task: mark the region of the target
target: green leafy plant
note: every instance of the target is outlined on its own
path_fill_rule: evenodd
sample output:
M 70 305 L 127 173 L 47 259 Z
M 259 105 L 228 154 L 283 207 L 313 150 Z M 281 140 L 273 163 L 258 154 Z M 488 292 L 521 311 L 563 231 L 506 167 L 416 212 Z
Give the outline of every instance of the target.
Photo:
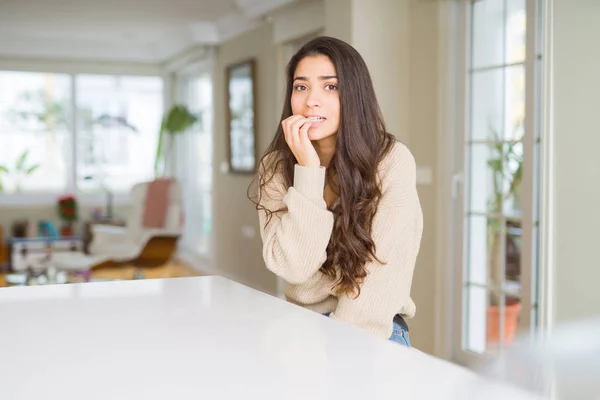
M 31 165 L 27 166 L 27 159 L 29 154 L 29 150 L 25 150 L 19 157 L 15 165 L 14 172 L 25 175 L 29 175 L 36 171 L 40 166 L 39 164 Z
M 175 136 L 184 132 L 200 120 L 200 116 L 192 114 L 186 106 L 179 104 L 174 104 L 163 117 L 159 134 L 157 149 L 155 160 L 154 169 L 156 178 L 160 175 L 159 169 L 162 160 L 163 168 L 162 173 L 164 174 L 166 166 L 172 154 Z M 168 134 L 168 147 L 165 152 L 165 138 Z
M 488 211 L 493 217 L 488 219 L 488 247 L 490 275 L 494 283 L 502 282 L 502 260 L 504 256 L 502 245 L 502 237 L 505 233 L 505 227 L 501 227 L 500 217 L 504 211 L 504 205 L 509 201 L 518 202 L 519 192 L 521 187 L 523 172 L 522 133 L 523 124 L 520 120 L 514 127 L 517 139 L 509 142 L 503 142 L 500 134 L 490 126 L 490 131 L 494 142 L 490 145 L 491 155 L 487 162 L 488 167 L 492 174 L 492 192 L 488 202 Z M 492 295 L 492 305 L 496 302 Z
M 2 179 L 3 174 L 15 176 L 18 182 L 20 178 L 28 176 L 34 173 L 40 166 L 40 164 L 35 164 L 31 165 L 27 164 L 28 154 L 29 156 L 29 150 L 25 150 L 22 154 L 20 154 L 12 169 L 0 164 L 0 192 L 4 192 L 4 185 Z M 17 186 L 17 191 L 21 190 Z
M 0 192 L 1 194 L 4 190 L 3 175 L 9 174 L 9 171 L 7 167 L 3 165 L 0 165 Z

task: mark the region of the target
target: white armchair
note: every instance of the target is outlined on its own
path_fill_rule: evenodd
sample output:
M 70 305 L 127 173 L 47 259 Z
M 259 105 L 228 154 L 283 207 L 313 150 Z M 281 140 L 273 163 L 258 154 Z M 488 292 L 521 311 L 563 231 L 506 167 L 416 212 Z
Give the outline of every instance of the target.
M 173 179 L 168 189 L 166 203 L 166 212 L 162 227 L 150 226 L 145 226 L 146 199 L 150 182 L 137 183 L 131 190 L 132 209 L 127 218 L 125 227 L 121 227 L 97 224 L 92 226 L 92 240 L 89 247 L 89 252 L 92 257 L 107 258 L 117 263 L 124 262 L 143 265 L 159 265 L 169 260 L 175 250 L 177 242 L 182 232 L 182 192 L 181 185 Z

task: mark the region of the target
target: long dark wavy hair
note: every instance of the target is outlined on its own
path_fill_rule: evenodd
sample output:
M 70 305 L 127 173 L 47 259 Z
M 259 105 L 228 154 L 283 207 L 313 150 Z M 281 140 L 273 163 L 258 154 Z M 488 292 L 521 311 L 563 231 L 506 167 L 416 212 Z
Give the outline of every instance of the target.
M 376 256 L 375 244 L 371 236 L 372 221 L 381 196 L 381 190 L 377 175 L 378 165 L 391 148 L 395 140 L 394 136 L 387 133 L 367 66 L 361 55 L 350 44 L 336 38 L 321 36 L 306 43 L 291 59 L 287 67 L 287 83 L 286 96 L 280 121 L 274 138 L 260 161 L 258 200 L 253 200 L 257 210 L 264 210 L 267 215 L 266 224 L 270 221 L 272 214 L 287 210 L 268 210 L 259 203 L 263 189 L 277 172 L 282 174 L 287 189 L 293 184 L 294 166 L 297 161 L 286 143 L 281 122 L 292 115 L 291 101 L 294 75 L 299 62 L 307 56 L 327 56 L 334 66 L 338 77 L 338 87 L 340 99 L 340 120 L 335 153 L 326 172 L 326 180 L 340 201 L 331 209 L 335 218 L 333 230 L 327 249 L 327 258 L 320 270 L 335 281 L 335 292 L 360 295 L 360 285 L 367 275 L 365 265 L 374 259 L 381 262 Z M 336 272 L 336 265 L 339 270 L 339 278 Z

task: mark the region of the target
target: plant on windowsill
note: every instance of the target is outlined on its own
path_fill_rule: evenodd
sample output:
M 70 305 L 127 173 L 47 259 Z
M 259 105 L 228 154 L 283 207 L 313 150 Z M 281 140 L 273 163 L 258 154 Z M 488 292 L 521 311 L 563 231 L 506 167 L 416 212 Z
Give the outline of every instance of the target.
M 502 245 L 503 241 L 502 235 L 506 235 L 507 244 L 511 236 L 507 234 L 507 227 L 500 224 L 501 218 L 505 210 L 504 205 L 512 202 L 513 210 L 519 202 L 522 179 L 523 157 L 522 151 L 518 151 L 522 145 L 523 121 L 519 121 L 514 128 L 516 139 L 507 143 L 502 141 L 501 135 L 490 126 L 493 142 L 490 146 L 491 154 L 487 164 L 492 174 L 492 192 L 488 204 L 488 210 L 492 217 L 488 219 L 487 229 L 488 233 L 488 256 L 489 276 L 494 287 L 499 288 L 504 279 L 505 272 L 503 267 L 503 259 L 507 260 L 507 252 Z M 518 316 L 521 305 L 519 299 L 507 296 L 504 307 L 504 324 L 503 341 L 506 345 L 512 340 L 516 331 Z M 497 342 L 499 334 L 500 307 L 497 295 L 491 294 L 490 304 L 487 310 L 487 332 L 488 342 Z
M 3 165 L 0 165 L 0 193 L 4 192 L 4 186 L 2 178 L 2 175 L 13 175 L 16 183 L 15 191 L 20 193 L 21 189 L 21 184 L 24 179 L 35 172 L 40 166 L 39 164 L 27 165 L 27 159 L 29 154 L 29 150 L 25 150 L 24 152 L 20 154 L 13 168 L 9 168 Z
M 187 130 L 197 122 L 201 121 L 201 115 L 192 114 L 186 106 L 179 104 L 175 104 L 167 111 L 163 117 L 159 134 L 158 142 L 154 167 L 155 177 L 165 176 L 172 154 L 174 145 L 175 137 Z M 165 150 L 165 136 L 169 136 L 166 144 L 167 148 Z

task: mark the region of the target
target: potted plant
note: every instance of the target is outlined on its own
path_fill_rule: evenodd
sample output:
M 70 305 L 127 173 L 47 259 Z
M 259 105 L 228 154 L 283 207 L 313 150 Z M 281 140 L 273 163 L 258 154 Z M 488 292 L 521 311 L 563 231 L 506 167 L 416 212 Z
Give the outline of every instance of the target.
M 491 128 L 492 137 L 495 141 L 490 146 L 491 154 L 487 164 L 492 176 L 492 192 L 488 202 L 488 212 L 495 217 L 488 218 L 487 228 L 488 232 L 488 271 L 493 285 L 498 287 L 503 280 L 504 271 L 502 267 L 503 259 L 507 260 L 507 251 L 502 247 L 503 235 L 506 235 L 506 240 L 512 243 L 510 234 L 507 236 L 507 226 L 500 226 L 500 219 L 496 218 L 505 212 L 504 205 L 512 201 L 513 207 L 518 206 L 522 179 L 523 155 L 521 150 L 523 135 L 515 135 L 519 138 L 510 142 L 503 142 L 497 131 Z M 507 345 L 515 336 L 521 304 L 518 298 L 507 296 L 504 306 L 504 321 L 503 342 Z M 497 342 L 499 337 L 500 306 L 497 295 L 492 294 L 487 311 L 487 335 L 488 343 Z M 522 120 L 515 125 L 515 132 L 522 132 Z
M 74 232 L 73 226 L 74 222 L 78 220 L 78 209 L 76 197 L 72 195 L 66 195 L 60 197 L 57 202 L 59 216 L 62 221 L 61 230 L 61 236 L 66 237 L 73 236 Z
M 186 106 L 179 104 L 174 104 L 163 117 L 159 134 L 157 149 L 154 166 L 155 178 L 165 174 L 167 166 L 169 163 L 174 144 L 175 136 L 184 132 L 192 126 L 199 120 L 199 116 L 192 114 Z M 168 137 L 168 148 L 164 150 L 166 134 Z M 162 163 L 162 171 L 161 168 L 161 161 Z

